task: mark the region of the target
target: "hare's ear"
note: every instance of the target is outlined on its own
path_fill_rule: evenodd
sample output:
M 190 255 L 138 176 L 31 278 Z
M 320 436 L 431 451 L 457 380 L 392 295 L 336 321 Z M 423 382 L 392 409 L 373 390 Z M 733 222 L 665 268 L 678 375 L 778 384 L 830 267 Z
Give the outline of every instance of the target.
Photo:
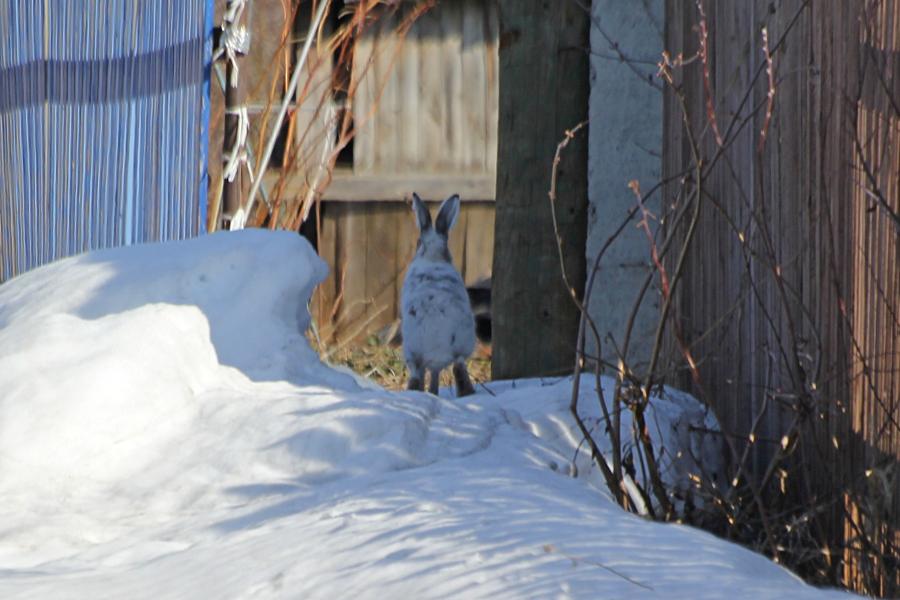
M 432 219 L 427 207 L 418 195 L 417 193 L 413 192 L 412 207 L 416 217 L 416 220 L 419 230 L 423 232 L 432 227 Z
M 460 199 L 458 194 L 454 194 L 445 200 L 442 204 L 435 222 L 435 228 L 438 233 L 446 236 L 454 224 L 458 216 L 459 212 Z

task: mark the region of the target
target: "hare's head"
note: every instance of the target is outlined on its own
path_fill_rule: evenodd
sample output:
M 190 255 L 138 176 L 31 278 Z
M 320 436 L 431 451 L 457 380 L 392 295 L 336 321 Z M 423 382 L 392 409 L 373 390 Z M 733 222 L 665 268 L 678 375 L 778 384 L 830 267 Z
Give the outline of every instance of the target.
M 459 196 L 455 194 L 446 199 L 442 204 L 437 217 L 433 224 L 428 208 L 414 191 L 412 204 L 420 234 L 415 257 L 435 261 L 452 262 L 448 246 L 449 231 L 455 223 L 459 213 Z

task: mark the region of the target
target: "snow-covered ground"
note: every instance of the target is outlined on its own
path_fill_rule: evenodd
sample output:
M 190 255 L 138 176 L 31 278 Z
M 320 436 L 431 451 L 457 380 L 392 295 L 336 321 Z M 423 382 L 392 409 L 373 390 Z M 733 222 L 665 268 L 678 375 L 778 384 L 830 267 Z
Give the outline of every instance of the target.
M 572 477 L 572 460 L 580 440 L 567 411 L 571 380 L 494 382 L 465 400 L 416 393 L 391 393 L 322 365 L 301 334 L 308 322 L 306 301 L 325 268 L 304 240 L 289 233 L 249 231 L 213 235 L 192 241 L 95 252 L 47 266 L 0 285 L 0 598 L 633 598 L 804 598 L 838 594 L 810 588 L 768 559 L 689 527 L 657 524 L 623 512 L 610 501 L 584 452 L 577 454 L 578 477 Z M 656 402 L 655 437 L 699 445 L 693 451 L 709 452 L 686 434 L 685 422 L 705 418 L 690 398 L 674 394 Z M 583 406 L 589 418 L 597 411 L 590 379 L 585 378 Z M 668 474 L 676 482 L 686 467 L 675 462 Z

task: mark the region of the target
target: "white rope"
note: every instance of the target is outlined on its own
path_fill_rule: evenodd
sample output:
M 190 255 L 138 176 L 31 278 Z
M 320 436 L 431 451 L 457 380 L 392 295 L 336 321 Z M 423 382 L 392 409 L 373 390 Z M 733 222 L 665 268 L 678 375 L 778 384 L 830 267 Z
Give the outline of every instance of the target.
M 247 219 L 253 208 L 256 194 L 263 179 L 289 105 L 294 96 L 312 44 L 320 27 L 330 0 L 320 0 L 317 12 L 310 25 L 302 51 L 293 73 L 272 129 L 272 132 L 261 159 L 259 171 L 256 178 L 251 187 L 246 204 L 241 206 L 236 212 L 230 223 L 230 230 L 236 230 L 243 229 Z
M 236 108 L 227 110 L 226 114 L 237 115 L 238 119 L 237 129 L 234 146 L 225 156 L 228 159 L 223 172 L 224 177 L 230 182 L 234 181 L 241 165 L 248 162 L 248 156 L 246 148 L 246 144 L 250 127 L 250 123 L 247 106 L 241 106 Z M 252 182 L 252 170 L 250 173 Z
M 228 81 L 223 83 L 223 87 L 238 88 L 239 72 L 238 57 L 247 54 L 250 44 L 250 33 L 246 27 L 239 24 L 249 0 L 228 0 L 221 26 L 222 34 L 219 45 L 212 57 L 214 63 L 224 56 L 231 67 L 231 73 Z M 223 176 L 229 183 L 234 181 L 242 165 L 247 165 L 253 183 L 253 173 L 249 166 L 247 146 L 250 124 L 247 106 L 238 106 L 226 109 L 226 115 L 237 116 L 237 124 L 233 146 L 227 152 L 223 152 L 226 163 L 223 169 Z
M 236 25 L 240 20 L 248 0 L 230 0 L 223 17 L 222 30 L 222 36 L 219 47 L 213 55 L 213 61 L 219 60 L 223 54 L 230 63 L 233 69 L 229 84 L 233 87 L 237 87 L 238 82 L 239 68 L 237 60 L 237 56 L 247 54 L 250 44 L 250 31 L 243 25 Z
M 235 23 L 239 21 L 246 4 L 247 0 L 229 0 L 222 20 L 227 23 Z

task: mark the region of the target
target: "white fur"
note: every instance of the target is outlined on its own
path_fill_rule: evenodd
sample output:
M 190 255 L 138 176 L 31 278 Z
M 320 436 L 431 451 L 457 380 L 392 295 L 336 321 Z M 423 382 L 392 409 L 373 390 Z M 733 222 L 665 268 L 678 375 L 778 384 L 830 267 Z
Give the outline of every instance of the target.
M 417 257 L 409 267 L 402 291 L 402 329 L 404 356 L 411 368 L 415 364 L 429 370 L 440 370 L 459 360 L 465 360 L 473 351 L 475 342 L 474 321 L 468 297 L 461 277 L 451 264 L 441 261 L 433 261 L 425 257 Z
M 401 298 L 402 322 L 401 327 L 405 360 L 414 374 L 421 375 L 423 369 L 438 371 L 455 362 L 462 362 L 472 353 L 475 343 L 474 320 L 468 296 L 462 278 L 451 263 L 447 242 L 447 234 L 455 221 L 459 211 L 459 199 L 456 195 L 444 202 L 441 209 L 446 229 L 440 232 L 441 215 L 434 226 L 423 217 L 424 204 L 415 196 L 413 205 L 421 232 L 417 251 L 405 277 Z

